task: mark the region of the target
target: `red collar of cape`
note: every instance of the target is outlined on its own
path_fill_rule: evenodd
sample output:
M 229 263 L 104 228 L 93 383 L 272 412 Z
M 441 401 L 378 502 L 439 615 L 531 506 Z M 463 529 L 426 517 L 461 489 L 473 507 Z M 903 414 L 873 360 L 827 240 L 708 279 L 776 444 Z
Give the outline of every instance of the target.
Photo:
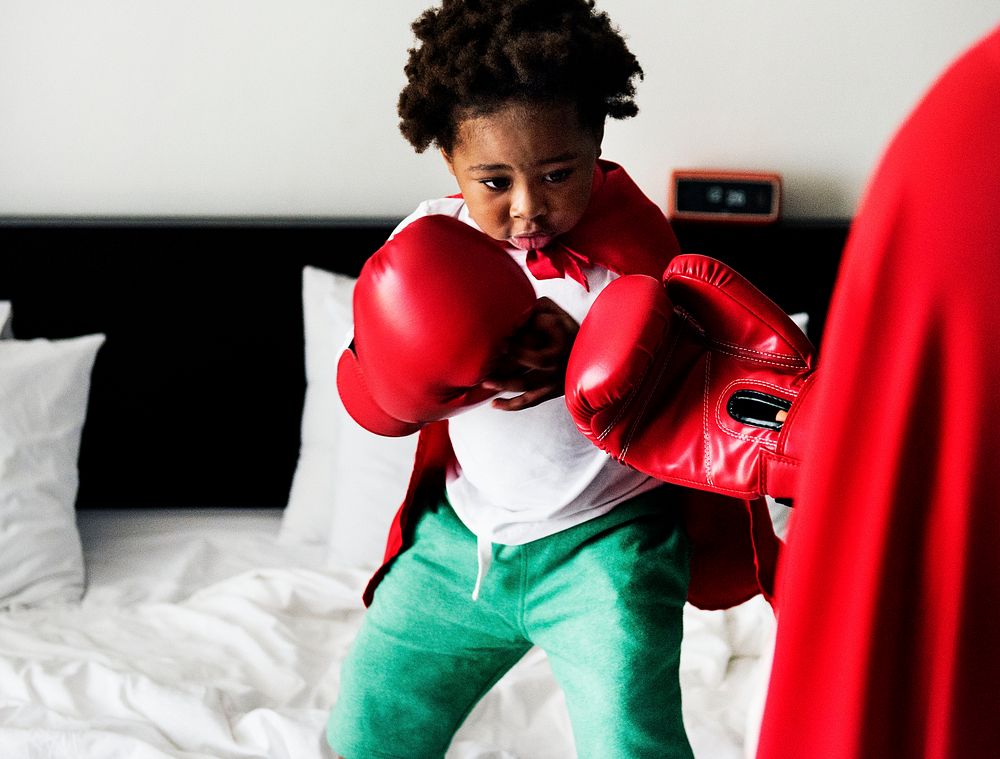
M 590 201 L 582 218 L 572 230 L 558 237 L 544 249 L 530 251 L 527 258 L 528 269 L 539 279 L 567 276 L 589 289 L 583 270 L 585 266 L 600 265 L 618 274 L 645 273 L 658 278 L 671 258 L 679 252 L 677 240 L 663 212 L 646 197 L 621 166 L 608 161 L 598 161 L 594 174 Z
M 578 281 L 585 267 L 598 264 L 620 275 L 643 274 L 659 278 L 672 257 L 681 249 L 664 213 L 646 197 L 621 166 L 601 159 L 596 165 L 590 202 L 580 223 L 542 250 L 529 252 L 529 268 L 536 277 L 570 276 Z M 750 502 L 674 486 L 661 487 L 665 508 L 682 508 L 684 526 L 692 548 L 691 577 L 687 599 L 700 608 L 713 609 L 731 607 L 761 593 L 771 601 L 774 571 L 781 542 L 775 537 L 764 498 Z M 441 495 L 448 472 L 456 466 L 446 420 L 427 425 L 420 430 L 414 466 L 406 495 L 390 528 L 383 564 L 370 580 L 362 599 L 369 606 L 377 586 L 396 556 L 410 544 L 413 524 L 425 504 Z M 585 275 L 580 285 L 587 287 Z

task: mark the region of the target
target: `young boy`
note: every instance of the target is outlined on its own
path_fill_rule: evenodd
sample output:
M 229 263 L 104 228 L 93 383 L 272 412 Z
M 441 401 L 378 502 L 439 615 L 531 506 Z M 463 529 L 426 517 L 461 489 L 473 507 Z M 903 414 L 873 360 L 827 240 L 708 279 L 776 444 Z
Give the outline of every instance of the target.
M 328 722 L 328 741 L 345 758 L 444 756 L 454 733 L 479 699 L 535 644 L 544 650 L 567 699 L 578 756 L 663 759 L 692 757 L 683 726 L 678 675 L 683 607 L 689 591 L 689 551 L 675 489 L 617 463 L 579 434 L 561 398 L 566 362 L 579 323 L 605 285 L 621 274 L 643 273 L 659 277 L 678 245 L 662 212 L 641 193 L 619 166 L 599 160 L 605 119 L 635 115 L 634 84 L 642 69 L 609 19 L 586 0 L 446 0 L 413 23 L 420 45 L 411 51 L 399 104 L 402 132 L 418 151 L 437 146 L 462 195 L 425 202 L 399 228 L 426 214 L 448 214 L 507 244 L 509 254 L 530 274 L 538 299 L 533 317 L 513 342 L 502 369 L 487 385 L 501 394 L 495 401 L 422 429 L 414 479 L 389 541 L 388 560 L 365 594 L 370 608 L 341 674 L 340 695 Z

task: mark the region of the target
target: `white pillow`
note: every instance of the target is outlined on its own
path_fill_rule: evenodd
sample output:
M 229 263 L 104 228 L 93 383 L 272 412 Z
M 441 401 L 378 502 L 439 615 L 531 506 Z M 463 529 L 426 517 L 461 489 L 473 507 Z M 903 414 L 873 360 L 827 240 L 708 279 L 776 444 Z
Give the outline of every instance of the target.
M 789 315 L 790 317 L 802 331 L 802 332 L 808 336 L 809 318 L 809 314 L 806 312 L 797 312 Z
M 12 339 L 11 324 L 12 307 L 10 302 L 6 301 L 0 301 L 0 339 Z
M 306 266 L 303 273 L 303 300 L 307 386 L 302 421 L 300 454 L 282 524 L 281 541 L 287 544 L 327 544 L 331 563 L 373 571 L 381 562 L 390 523 L 404 497 L 415 455 L 417 435 L 400 438 L 380 437 L 361 428 L 345 411 L 336 388 L 336 368 L 339 357 L 349 340 L 352 329 L 352 298 L 355 278 Z
M 46 602 L 79 600 L 83 593 L 84 569 L 80 539 L 76 525 L 75 505 L 78 483 L 78 454 L 89 394 L 91 370 L 104 334 L 61 340 L 0 341 L 0 608 L 32 605 Z

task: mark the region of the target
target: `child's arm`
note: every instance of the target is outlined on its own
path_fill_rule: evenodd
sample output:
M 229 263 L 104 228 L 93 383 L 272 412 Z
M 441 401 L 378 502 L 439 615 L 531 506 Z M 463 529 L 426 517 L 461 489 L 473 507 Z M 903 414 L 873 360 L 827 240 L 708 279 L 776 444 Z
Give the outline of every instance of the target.
M 497 398 L 492 403 L 495 408 L 511 411 L 525 409 L 564 394 L 566 364 L 580 325 L 571 316 L 546 296 L 536 300 L 533 312 L 526 322 L 510 340 L 506 352 L 488 381 L 482 383 L 486 389 L 521 393 L 513 398 Z

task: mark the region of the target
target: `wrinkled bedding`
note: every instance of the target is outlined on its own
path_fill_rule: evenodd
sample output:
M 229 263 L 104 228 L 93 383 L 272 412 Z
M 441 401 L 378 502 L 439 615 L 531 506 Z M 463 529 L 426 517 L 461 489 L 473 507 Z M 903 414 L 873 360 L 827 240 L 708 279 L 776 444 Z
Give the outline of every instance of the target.
M 97 759 L 124 757 L 131 759 L 307 759 L 333 756 L 322 739 L 326 714 L 338 695 L 338 669 L 364 614 L 359 595 L 368 573 L 330 562 L 322 552 L 284 546 L 276 542 L 281 511 L 182 510 L 178 511 L 82 512 L 79 517 L 89 585 L 83 602 L 0 613 L 0 758 Z M 770 607 L 759 598 L 731 610 L 710 613 L 687 607 L 681 669 L 686 724 L 698 759 L 742 759 L 752 755 L 775 625 Z M 455 738 L 447 759 L 571 759 L 574 755 L 566 708 L 542 652 L 533 649 L 476 708 Z

